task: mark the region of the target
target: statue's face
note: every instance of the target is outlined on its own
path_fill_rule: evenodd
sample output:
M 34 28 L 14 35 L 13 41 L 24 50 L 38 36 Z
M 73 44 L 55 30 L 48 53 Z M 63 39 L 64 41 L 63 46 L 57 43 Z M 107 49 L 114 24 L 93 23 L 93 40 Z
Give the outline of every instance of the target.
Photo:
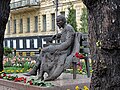
M 64 26 L 63 23 L 63 21 L 59 18 L 57 18 L 56 21 L 58 27 L 61 28 Z

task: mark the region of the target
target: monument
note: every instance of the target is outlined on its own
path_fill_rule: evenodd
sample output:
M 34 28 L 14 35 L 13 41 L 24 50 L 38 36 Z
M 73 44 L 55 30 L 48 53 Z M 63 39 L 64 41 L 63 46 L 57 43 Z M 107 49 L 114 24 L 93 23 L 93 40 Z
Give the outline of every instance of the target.
M 40 56 L 38 57 L 38 61 L 34 67 L 31 71 L 23 75 L 29 76 L 33 75 L 37 75 L 37 71 L 39 68 L 40 72 L 38 76 L 38 80 L 39 79 L 47 81 L 54 80 L 61 75 L 61 74 L 65 69 L 70 67 L 70 62 L 71 64 L 74 55 L 77 49 L 78 53 L 79 51 L 79 45 L 77 47 L 77 44 L 78 43 L 80 42 L 80 39 L 82 34 L 81 33 L 77 34 L 79 33 L 76 34 L 72 26 L 68 24 L 66 24 L 66 20 L 64 16 L 60 15 L 58 17 L 57 15 L 56 21 L 57 25 L 61 30 L 62 28 L 62 32 L 52 36 L 53 37 L 49 38 L 49 41 L 52 42 L 52 40 L 58 39 L 62 42 L 60 43 L 55 45 L 55 44 L 53 45 L 51 44 L 41 50 Z M 43 75 L 44 75 L 45 71 L 48 75 L 48 77 L 44 79 Z M 78 42 L 77 43 L 76 43 L 75 42 L 75 39 L 76 37 Z M 76 45 L 74 45 L 74 44 L 76 44 Z

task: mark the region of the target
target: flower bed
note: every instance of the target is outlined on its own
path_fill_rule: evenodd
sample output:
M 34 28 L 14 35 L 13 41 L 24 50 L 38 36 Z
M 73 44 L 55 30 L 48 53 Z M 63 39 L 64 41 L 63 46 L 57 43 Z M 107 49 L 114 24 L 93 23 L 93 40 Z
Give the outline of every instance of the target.
M 30 71 L 30 69 L 25 69 L 21 67 L 5 67 L 4 70 L 4 72 L 8 74 L 17 73 L 25 73 Z
M 16 73 L 23 73 L 27 72 L 33 67 L 36 62 L 37 61 L 30 59 L 32 58 L 23 58 L 16 56 L 15 57 L 11 55 L 12 56 L 6 57 L 5 56 L 3 62 L 4 68 L 4 72 L 9 73 L 7 74 Z

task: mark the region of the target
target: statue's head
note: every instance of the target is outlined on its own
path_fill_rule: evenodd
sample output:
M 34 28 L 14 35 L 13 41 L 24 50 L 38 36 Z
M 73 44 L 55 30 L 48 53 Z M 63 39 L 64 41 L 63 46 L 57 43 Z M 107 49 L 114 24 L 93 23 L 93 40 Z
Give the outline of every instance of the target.
M 64 28 L 64 26 L 66 22 L 66 18 L 62 15 L 58 15 L 56 19 L 57 26 L 60 28 Z

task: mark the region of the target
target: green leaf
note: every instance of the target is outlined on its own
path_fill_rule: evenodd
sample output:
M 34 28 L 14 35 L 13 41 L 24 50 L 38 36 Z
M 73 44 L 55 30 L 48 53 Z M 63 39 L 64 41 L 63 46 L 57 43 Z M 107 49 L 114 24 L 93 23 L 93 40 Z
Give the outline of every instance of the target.
M 70 3 L 70 7 L 68 9 L 69 13 L 67 19 L 67 23 L 71 25 L 74 29 L 76 31 L 77 31 L 77 27 L 76 16 L 76 11 L 73 7 L 73 3 L 72 2 L 68 2 Z

